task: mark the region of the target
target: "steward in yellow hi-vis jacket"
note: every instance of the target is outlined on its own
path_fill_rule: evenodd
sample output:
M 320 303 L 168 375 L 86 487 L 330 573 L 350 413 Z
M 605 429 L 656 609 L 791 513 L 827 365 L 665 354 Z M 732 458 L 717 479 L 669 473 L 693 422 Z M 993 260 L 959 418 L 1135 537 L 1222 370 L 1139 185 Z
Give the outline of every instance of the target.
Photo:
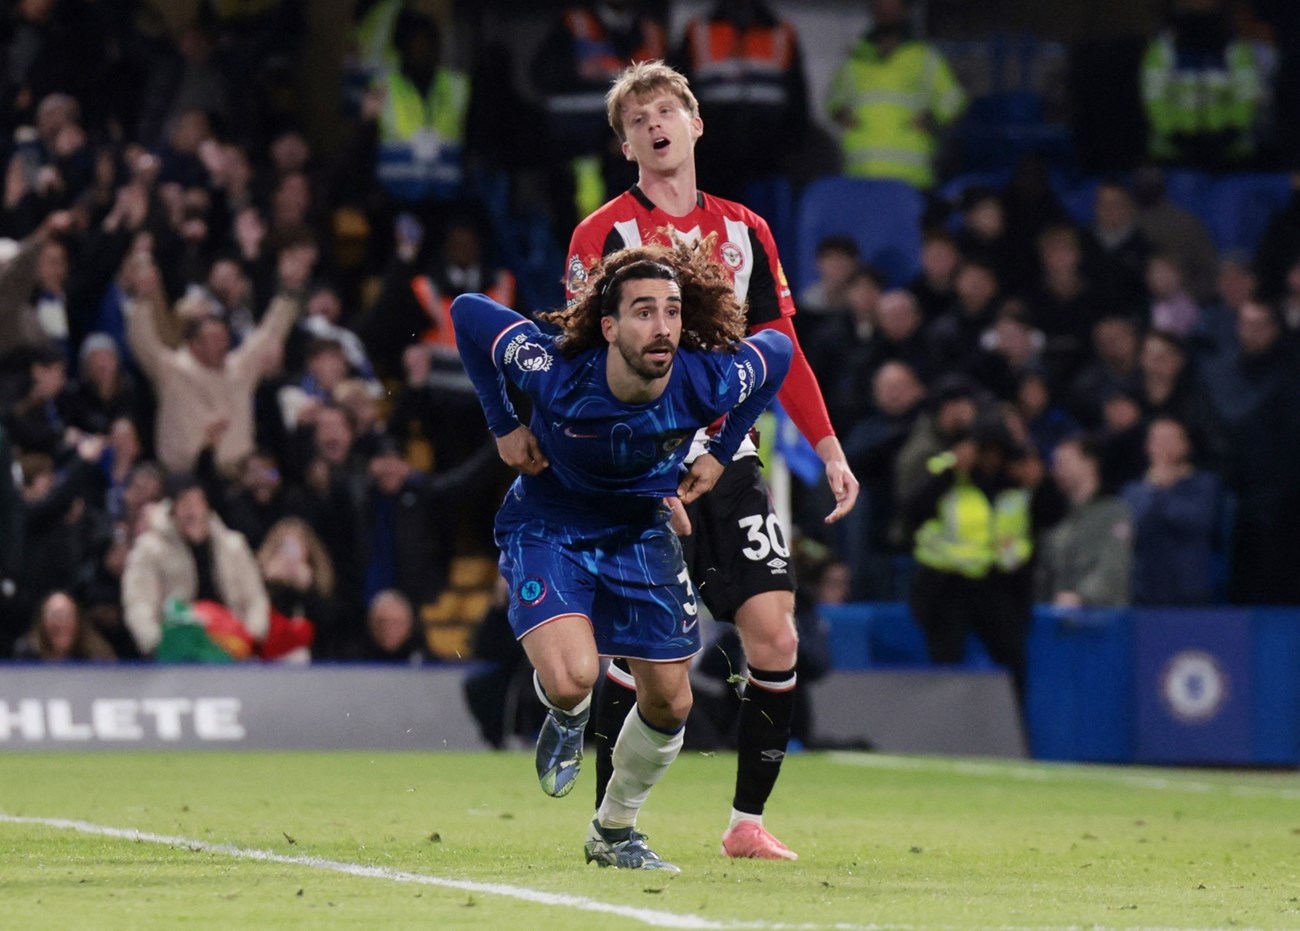
M 900 2 L 873 2 L 873 26 L 834 74 L 826 102 L 827 110 L 844 131 L 841 143 L 844 160 L 843 173 L 849 176 L 903 180 L 923 190 L 933 186 L 933 164 L 938 132 L 957 118 L 965 108 L 966 96 L 947 62 L 934 47 L 912 36 L 906 22 L 906 6 Z
M 1034 551 L 1035 514 L 1043 515 L 1050 504 L 1040 460 L 1017 444 L 1001 420 L 978 423 L 972 434 L 929 461 L 929 476 L 902 504 L 907 525 L 915 528 L 913 539 L 917 567 L 910 599 L 912 614 L 925 636 L 930 659 L 937 664 L 962 662 L 971 632 L 982 640 L 991 658 L 1009 669 L 1018 694 L 1023 694 L 1025 646 L 1032 606 L 1030 562 Z

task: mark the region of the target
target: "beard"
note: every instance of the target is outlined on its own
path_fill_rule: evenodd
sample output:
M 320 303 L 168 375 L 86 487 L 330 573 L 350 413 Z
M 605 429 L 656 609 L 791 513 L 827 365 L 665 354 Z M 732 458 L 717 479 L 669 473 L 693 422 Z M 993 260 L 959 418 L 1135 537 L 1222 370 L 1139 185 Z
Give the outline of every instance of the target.
M 620 340 L 617 343 L 620 354 L 630 370 L 640 377 L 648 381 L 652 381 L 666 376 L 671 369 L 677 348 L 667 341 L 653 343 L 643 349 L 637 349 Z M 660 349 L 668 349 L 670 354 L 665 360 L 650 359 L 646 353 Z

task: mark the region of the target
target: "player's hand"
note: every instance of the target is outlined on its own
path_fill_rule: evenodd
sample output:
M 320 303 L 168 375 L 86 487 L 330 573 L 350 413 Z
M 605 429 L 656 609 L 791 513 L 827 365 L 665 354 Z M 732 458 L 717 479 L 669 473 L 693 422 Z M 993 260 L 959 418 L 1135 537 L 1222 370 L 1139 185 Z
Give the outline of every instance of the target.
M 851 471 L 838 441 L 834 436 L 824 438 L 818 445 L 817 451 L 824 462 L 826 477 L 836 503 L 833 511 L 824 518 L 826 524 L 836 523 L 853 509 L 860 490 L 859 482 Z
M 527 426 L 522 425 L 503 437 L 499 437 L 496 441 L 500 457 L 507 465 L 527 475 L 536 475 L 549 466 L 549 461 L 542 452 L 535 436 Z
M 676 497 L 667 497 L 663 500 L 670 510 L 669 526 L 679 536 L 689 536 L 692 531 L 691 521 L 680 499 Z
M 682 505 L 691 503 L 713 488 L 723 473 L 725 466 L 712 455 L 705 452 L 691 464 L 688 472 L 679 485 L 678 496 Z

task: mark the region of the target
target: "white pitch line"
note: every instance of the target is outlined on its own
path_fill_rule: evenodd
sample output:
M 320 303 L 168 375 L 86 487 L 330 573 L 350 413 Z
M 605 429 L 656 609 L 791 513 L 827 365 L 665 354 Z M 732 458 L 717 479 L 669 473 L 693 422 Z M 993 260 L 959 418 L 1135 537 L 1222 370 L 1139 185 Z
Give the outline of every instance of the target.
M 171 836 L 68 819 L 15 816 L 0 811 L 0 824 L 31 825 L 79 832 L 84 834 L 184 848 L 194 852 L 213 853 L 240 859 L 325 870 L 351 876 L 438 887 L 516 899 L 533 903 L 611 915 L 660 928 L 736 930 L 757 929 L 764 931 L 916 931 L 915 926 L 838 923 L 827 925 L 720 921 L 689 914 L 681 914 L 604 902 L 579 896 L 553 893 L 505 884 L 459 880 L 309 856 L 287 856 L 270 851 L 225 844 L 216 844 L 181 836 Z
M 1112 768 L 1082 764 L 1029 764 L 1012 761 L 1000 762 L 987 762 L 860 753 L 833 752 L 828 755 L 834 762 L 868 768 L 951 773 L 967 776 L 991 777 L 1030 782 L 1065 782 L 1077 780 L 1098 781 L 1160 791 L 1175 791 L 1202 795 L 1220 792 L 1239 797 L 1267 798 L 1288 801 L 1300 801 L 1300 790 L 1269 786 L 1184 778 L 1174 775 L 1165 776 L 1149 769 L 1127 772 Z

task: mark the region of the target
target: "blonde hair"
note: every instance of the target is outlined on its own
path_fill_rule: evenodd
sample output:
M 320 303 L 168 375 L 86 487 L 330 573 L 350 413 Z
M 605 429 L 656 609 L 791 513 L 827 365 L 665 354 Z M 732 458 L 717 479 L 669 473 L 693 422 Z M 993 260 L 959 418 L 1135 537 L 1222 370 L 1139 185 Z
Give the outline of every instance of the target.
M 274 555 L 284 539 L 292 533 L 300 534 L 306 545 L 306 558 L 312 570 L 312 586 L 321 596 L 328 597 L 333 594 L 335 583 L 333 564 L 328 552 L 319 537 L 305 521 L 296 517 L 285 517 L 275 522 L 269 530 L 262 544 L 258 549 L 256 559 L 264 575 Z
M 622 123 L 622 108 L 629 99 L 640 100 L 665 91 L 677 97 L 693 118 L 699 116 L 699 106 L 686 77 L 659 59 L 632 64 L 622 71 L 615 79 L 605 97 L 609 124 L 616 134 L 620 142 L 626 142 L 626 136 Z

